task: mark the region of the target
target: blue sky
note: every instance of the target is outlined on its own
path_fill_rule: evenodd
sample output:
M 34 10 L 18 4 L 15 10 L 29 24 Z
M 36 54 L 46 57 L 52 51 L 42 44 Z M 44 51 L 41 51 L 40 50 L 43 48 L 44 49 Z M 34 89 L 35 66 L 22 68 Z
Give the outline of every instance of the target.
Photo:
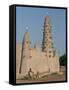
M 45 16 L 49 16 L 51 17 L 52 31 L 52 36 L 54 45 L 54 49 L 55 47 L 60 55 L 64 54 L 66 50 L 65 51 L 66 47 L 66 27 L 65 23 L 66 19 L 65 17 L 66 13 L 64 9 L 55 9 L 51 8 L 53 9 L 49 8 L 37 8 L 31 7 L 33 8 L 29 7 L 18 7 L 20 6 L 16 7 L 16 42 L 18 43 L 22 43 L 23 38 L 25 31 L 26 33 L 27 29 L 30 35 L 30 38 L 32 46 L 36 43 L 42 44 L 43 34 L 43 30 L 44 20 Z

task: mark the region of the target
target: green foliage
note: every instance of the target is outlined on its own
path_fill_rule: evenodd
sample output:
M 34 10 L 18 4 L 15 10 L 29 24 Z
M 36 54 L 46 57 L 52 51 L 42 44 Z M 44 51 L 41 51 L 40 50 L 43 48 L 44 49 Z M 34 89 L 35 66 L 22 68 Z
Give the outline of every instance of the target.
M 59 60 L 60 60 L 60 65 L 62 66 L 66 66 L 67 59 L 66 54 L 65 54 L 61 56 Z

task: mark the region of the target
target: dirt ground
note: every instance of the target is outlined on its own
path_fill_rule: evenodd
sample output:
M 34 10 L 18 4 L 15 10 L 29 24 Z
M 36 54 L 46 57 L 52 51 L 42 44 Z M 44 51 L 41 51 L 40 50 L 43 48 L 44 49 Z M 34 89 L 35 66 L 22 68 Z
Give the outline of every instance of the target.
M 26 80 L 16 80 L 17 83 L 31 83 L 44 82 L 48 82 L 61 81 L 65 81 L 66 79 L 66 74 L 65 73 L 61 75 L 57 74 L 53 74 L 44 76 L 38 79 L 33 80 L 35 79 L 31 80 L 32 79 Z

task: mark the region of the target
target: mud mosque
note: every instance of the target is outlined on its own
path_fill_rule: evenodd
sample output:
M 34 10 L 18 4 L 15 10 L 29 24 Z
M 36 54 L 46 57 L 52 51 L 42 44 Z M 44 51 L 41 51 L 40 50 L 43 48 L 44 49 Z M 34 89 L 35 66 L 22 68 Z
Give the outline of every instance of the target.
M 29 71 L 31 71 L 36 75 L 38 72 L 40 76 L 41 75 L 55 73 L 59 73 L 60 70 L 59 57 L 53 45 L 52 37 L 52 33 L 51 18 L 48 16 L 46 16 L 44 20 L 44 25 L 43 34 L 42 47 L 41 49 L 36 46 L 36 44 L 32 49 L 30 45 L 31 44 L 29 32 L 25 32 L 23 39 L 22 45 L 17 45 L 16 48 L 16 78 L 22 77 L 26 75 L 26 73 L 27 75 Z

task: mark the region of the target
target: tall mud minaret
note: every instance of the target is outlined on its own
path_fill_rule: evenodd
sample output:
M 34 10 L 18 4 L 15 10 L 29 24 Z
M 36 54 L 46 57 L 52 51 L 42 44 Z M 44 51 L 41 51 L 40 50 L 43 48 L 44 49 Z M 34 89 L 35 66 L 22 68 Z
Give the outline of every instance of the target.
M 29 53 L 30 43 L 30 37 L 28 32 L 25 32 L 22 44 L 22 46 L 21 59 L 20 66 L 19 73 L 26 73 L 26 71 L 27 69 L 26 70 L 27 66 L 26 68 L 28 57 L 29 57 Z
M 44 25 L 43 38 L 42 46 L 43 45 L 42 47 L 42 51 L 46 52 L 47 50 L 53 47 L 52 38 L 52 34 L 51 25 L 51 21 L 49 16 L 46 16 L 45 18 Z
M 49 16 L 46 16 L 45 18 L 44 25 L 43 38 L 42 47 L 42 51 L 45 52 L 46 52 L 47 56 L 50 57 L 55 56 L 55 51 L 53 47 L 52 36 L 52 31 L 51 20 Z
M 52 35 L 52 31 L 51 20 L 49 16 L 46 16 L 44 22 L 44 27 L 43 36 L 42 47 L 42 51 L 46 53 L 47 58 L 49 65 L 50 72 L 59 72 L 59 57 L 54 47 L 53 46 Z

